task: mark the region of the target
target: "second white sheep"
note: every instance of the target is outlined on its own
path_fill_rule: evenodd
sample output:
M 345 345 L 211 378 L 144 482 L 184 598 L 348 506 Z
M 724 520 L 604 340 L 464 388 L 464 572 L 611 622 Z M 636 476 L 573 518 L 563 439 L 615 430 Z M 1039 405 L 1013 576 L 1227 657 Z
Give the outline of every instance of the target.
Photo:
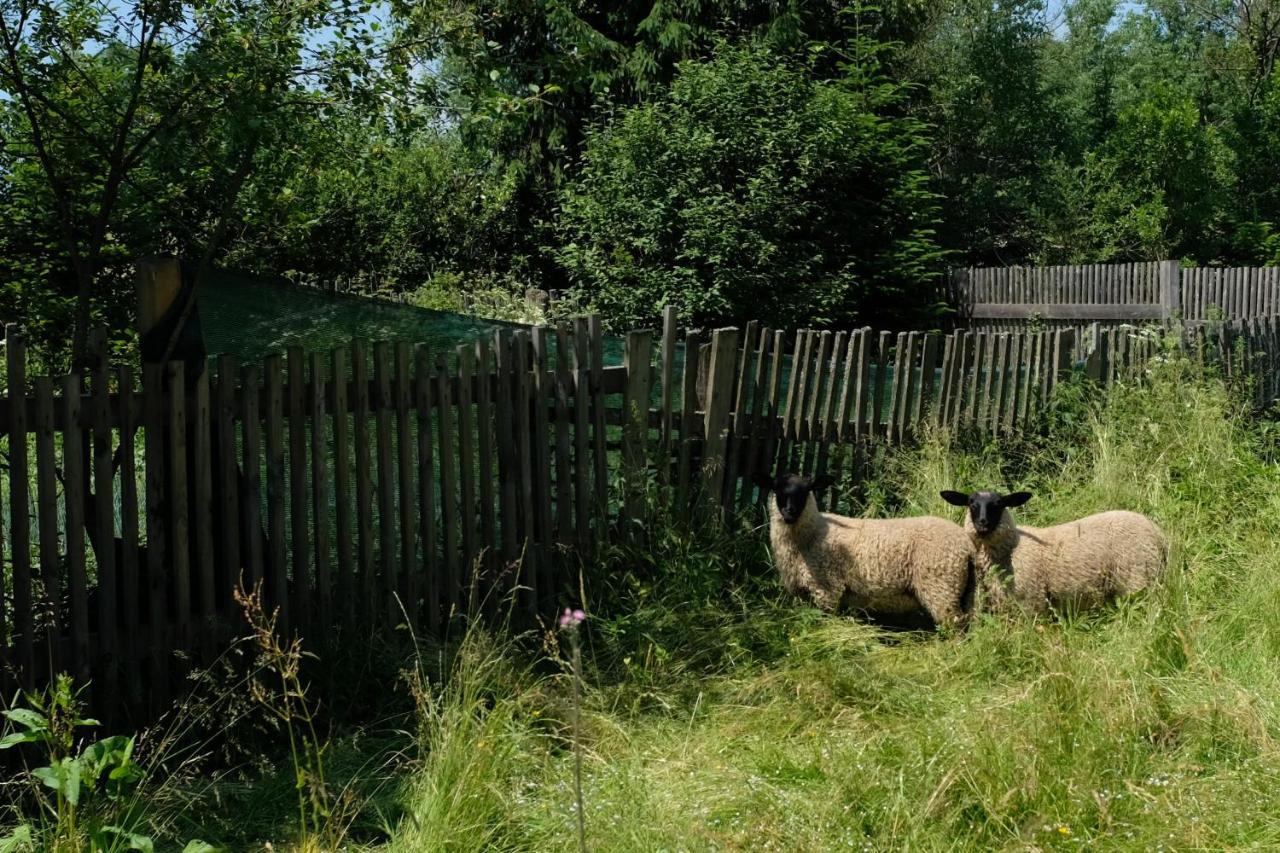
M 1026 503 L 1032 496 L 1028 491 L 1004 495 L 985 489 L 968 495 L 954 491 L 941 492 L 944 501 L 967 508 L 965 526 L 974 544 L 974 560 L 983 609 L 998 609 L 1011 597 L 1033 613 L 1044 613 L 1050 606 L 1088 608 L 1146 589 L 1158 579 L 1166 562 L 1167 547 L 1165 537 L 1157 525 L 1144 515 L 1127 511 L 1108 511 L 1047 528 L 1018 526 L 1011 510 Z

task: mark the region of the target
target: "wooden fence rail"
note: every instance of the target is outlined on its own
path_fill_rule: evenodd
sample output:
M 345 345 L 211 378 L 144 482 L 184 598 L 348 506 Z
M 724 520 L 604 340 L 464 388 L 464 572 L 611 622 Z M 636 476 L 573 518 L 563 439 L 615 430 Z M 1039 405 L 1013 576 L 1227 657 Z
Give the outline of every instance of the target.
M 1177 261 L 1038 267 L 973 268 L 953 270 L 950 277 L 954 304 L 968 328 L 985 331 L 1017 331 L 1031 324 L 1047 328 L 1073 328 L 1079 339 L 1085 327 L 1097 321 L 1105 326 L 1181 320 L 1188 322 L 1232 320 L 1241 322 L 1280 314 L 1280 267 L 1206 268 L 1181 267 Z
M 407 621 L 437 634 L 459 616 L 510 595 L 528 620 L 553 613 L 585 559 L 614 537 L 639 535 L 648 489 L 658 488 L 667 506 L 700 506 L 723 518 L 759 505 L 751 475 L 779 467 L 856 476 L 873 443 L 902 443 L 926 427 L 1010 433 L 1037 416 L 1054 387 L 1075 372 L 1106 384 L 1134 375 L 1161 349 L 1157 333 L 1092 327 L 1086 357 L 1076 360 L 1074 330 L 886 334 L 868 329 L 787 333 L 752 323 L 745 328 L 681 333 L 669 311 L 658 345 L 647 331 L 627 335 L 624 366 L 607 366 L 597 317 L 551 328 L 498 331 L 493 338 L 439 353 L 404 342 L 353 342 L 330 352 L 290 351 L 244 366 L 223 355 L 203 364 L 100 364 L 87 376 L 30 376 L 20 329 L 5 330 L 6 394 L 0 401 L 0 440 L 7 465 L 0 469 L 0 651 L 7 676 L 29 686 L 62 669 L 93 685 L 95 707 L 148 714 L 166 707 L 188 665 L 209 660 L 240 630 L 233 587 L 259 582 L 284 631 L 309 637 L 360 636 Z M 1253 378 L 1260 405 L 1280 395 L 1280 339 L 1275 318 L 1191 329 L 1185 343 L 1221 362 L 1232 379 Z

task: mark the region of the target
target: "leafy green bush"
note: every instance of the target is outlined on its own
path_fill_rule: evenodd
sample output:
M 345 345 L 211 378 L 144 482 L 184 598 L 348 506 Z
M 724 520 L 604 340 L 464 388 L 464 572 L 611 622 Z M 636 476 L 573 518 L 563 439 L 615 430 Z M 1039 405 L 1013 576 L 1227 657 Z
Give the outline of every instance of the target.
M 29 850 L 143 851 L 149 853 L 155 845 L 146 831 L 148 819 L 144 799 L 138 795 L 137 786 L 148 774 L 134 759 L 135 738 L 116 734 L 81 746 L 78 730 L 99 725 L 99 721 L 81 716 L 82 710 L 70 676 L 61 673 L 43 694 L 27 694 L 27 705 L 5 709 L 6 733 L 0 740 L 0 751 L 32 744 L 42 752 L 49 764 L 30 769 L 24 774 L 30 785 L 30 800 L 18 822 L 0 842 L 0 851 L 7 853 Z M 199 840 L 186 845 L 183 853 L 205 853 L 213 849 Z
M 1230 155 L 1216 129 L 1203 123 L 1195 105 L 1188 100 L 1157 96 L 1120 113 L 1115 128 L 1104 144 L 1087 158 L 1084 173 L 1092 208 L 1090 219 L 1091 243 L 1099 248 L 1098 260 L 1173 257 L 1177 252 L 1206 263 L 1220 256 L 1226 223 L 1226 189 L 1230 180 Z
M 605 115 L 590 137 L 579 173 L 561 194 L 556 246 L 549 247 L 575 285 L 616 328 L 650 324 L 667 304 L 677 305 L 682 321 L 703 325 L 763 318 L 780 327 L 855 321 L 873 314 L 881 324 L 914 323 L 928 326 L 936 316 L 935 286 L 942 261 L 932 231 L 938 208 L 924 169 L 926 142 L 923 125 L 902 115 L 904 88 L 880 77 L 873 50 L 845 63 L 840 81 L 815 80 L 800 64 L 780 59 L 760 47 L 721 45 L 711 61 L 683 63 L 669 92 L 646 103 Z
M 467 282 L 522 269 L 524 261 L 510 251 L 514 222 L 509 212 L 512 184 L 508 177 L 490 170 L 448 133 L 429 130 L 405 138 L 371 135 L 348 120 L 315 124 L 308 146 L 263 167 L 278 172 L 271 184 L 261 179 L 268 192 L 251 200 L 252 214 L 227 258 L 228 263 L 249 272 L 282 272 L 296 280 L 335 284 L 366 292 L 409 292 L 438 276 L 458 276 Z

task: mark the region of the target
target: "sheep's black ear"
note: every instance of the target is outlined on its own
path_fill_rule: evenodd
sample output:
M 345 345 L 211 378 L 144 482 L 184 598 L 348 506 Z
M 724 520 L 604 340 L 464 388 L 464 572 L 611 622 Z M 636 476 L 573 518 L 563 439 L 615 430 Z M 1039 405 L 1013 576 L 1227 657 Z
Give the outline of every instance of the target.
M 968 495 L 954 490 L 944 490 L 939 493 L 943 500 L 952 505 L 957 506 L 967 506 L 969 501 Z
M 1024 492 L 1016 492 L 1002 497 L 1000 502 L 1002 507 L 1007 508 L 1013 508 L 1020 507 L 1033 497 L 1032 493 L 1023 491 Z
M 825 489 L 835 484 L 836 480 L 832 475 L 824 473 L 811 478 L 811 490 L 816 491 Z
M 755 473 L 752 478 L 753 483 L 763 491 L 770 492 L 775 489 L 775 481 L 773 477 L 766 473 Z

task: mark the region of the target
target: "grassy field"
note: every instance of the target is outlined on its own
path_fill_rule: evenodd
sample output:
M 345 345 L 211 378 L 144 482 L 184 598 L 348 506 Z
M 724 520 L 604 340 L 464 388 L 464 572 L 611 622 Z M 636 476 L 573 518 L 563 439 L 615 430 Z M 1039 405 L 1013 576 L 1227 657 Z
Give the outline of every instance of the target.
M 1027 488 L 1037 495 L 1019 515 L 1027 523 L 1053 523 L 1109 507 L 1146 511 L 1165 527 L 1172 542 L 1171 570 L 1159 590 L 1101 613 L 1037 621 L 1021 616 L 985 616 L 955 635 L 886 630 L 852 618 L 826 618 L 779 592 L 759 530 L 700 537 L 657 523 L 647 547 L 608 555 L 587 577 L 613 579 L 586 589 L 588 620 L 583 635 L 582 786 L 588 847 L 603 850 L 1115 850 L 1280 849 L 1280 547 L 1280 494 L 1275 425 L 1242 415 L 1220 383 L 1175 360 L 1156 364 L 1146 386 L 1115 388 L 1104 401 L 1069 386 L 1035 435 L 999 445 L 954 445 L 939 435 L 891 456 L 865 487 L 867 514 L 958 514 L 937 497 L 939 488 Z M 415 709 L 388 722 L 334 735 L 324 756 L 329 787 L 350 786 L 351 796 L 304 834 L 289 761 L 244 778 L 174 785 L 187 793 L 181 818 L 169 813 L 158 836 L 202 839 L 229 849 L 261 849 L 263 844 L 403 850 L 572 850 L 578 847 L 571 720 L 574 710 L 564 634 L 512 638 L 475 630 L 447 651 L 424 651 L 393 690 Z

